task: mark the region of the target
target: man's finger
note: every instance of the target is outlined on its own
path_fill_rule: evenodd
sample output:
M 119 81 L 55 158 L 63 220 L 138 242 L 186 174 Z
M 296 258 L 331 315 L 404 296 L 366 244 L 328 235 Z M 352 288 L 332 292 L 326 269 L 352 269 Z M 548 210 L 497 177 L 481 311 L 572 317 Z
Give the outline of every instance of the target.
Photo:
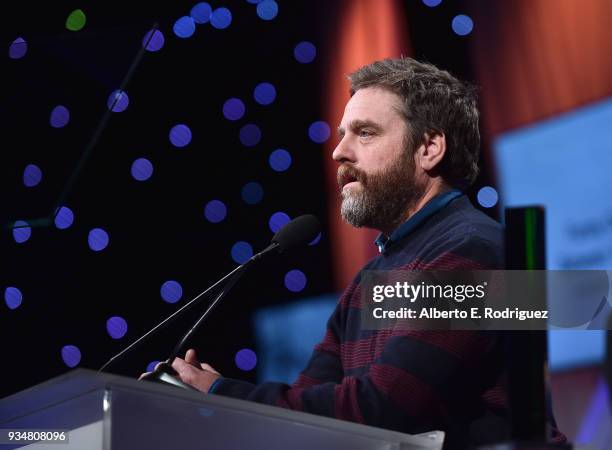
M 189 373 L 194 370 L 194 366 L 188 363 L 184 360 L 178 357 L 176 357 L 171 365 L 173 369 L 174 369 L 181 375 L 186 374 L 184 373 Z
M 220 375 L 220 373 L 216 371 L 213 367 L 208 364 L 204 363 L 200 364 L 200 366 L 203 370 L 204 370 L 215 373 L 216 374 Z
M 195 349 L 189 349 L 186 353 L 185 357 L 185 361 L 189 364 L 190 364 L 198 368 L 200 368 L 200 364 Z

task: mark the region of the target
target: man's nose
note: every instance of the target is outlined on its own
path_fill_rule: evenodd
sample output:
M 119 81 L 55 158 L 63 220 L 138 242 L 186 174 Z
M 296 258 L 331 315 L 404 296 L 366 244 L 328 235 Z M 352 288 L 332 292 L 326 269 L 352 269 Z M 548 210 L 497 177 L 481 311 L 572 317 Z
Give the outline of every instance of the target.
M 332 158 L 336 161 L 341 163 L 349 161 L 350 162 L 355 162 L 354 160 L 355 156 L 351 146 L 348 140 L 346 135 L 340 141 L 334 150 L 332 154 Z

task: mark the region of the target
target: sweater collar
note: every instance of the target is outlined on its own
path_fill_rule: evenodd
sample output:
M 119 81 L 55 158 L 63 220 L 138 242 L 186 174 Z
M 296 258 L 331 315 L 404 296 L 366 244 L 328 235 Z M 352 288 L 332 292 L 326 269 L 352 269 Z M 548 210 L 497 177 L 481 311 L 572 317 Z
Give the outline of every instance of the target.
M 380 253 L 385 254 L 389 248 L 396 242 L 405 237 L 413 231 L 428 218 L 445 207 L 449 202 L 464 194 L 459 190 L 454 189 L 438 194 L 430 200 L 420 209 L 406 221 L 402 224 L 388 237 L 382 233 L 378 236 L 374 242 Z

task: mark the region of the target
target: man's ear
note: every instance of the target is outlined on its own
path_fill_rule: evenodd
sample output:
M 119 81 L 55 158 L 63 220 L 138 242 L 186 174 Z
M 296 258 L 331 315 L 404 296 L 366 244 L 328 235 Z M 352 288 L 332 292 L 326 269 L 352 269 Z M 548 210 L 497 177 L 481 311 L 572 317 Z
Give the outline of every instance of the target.
M 424 141 L 419 148 L 417 152 L 417 160 L 416 162 L 424 171 L 429 172 L 438 166 L 444 157 L 446 152 L 446 141 L 444 133 L 438 133 L 430 134 L 426 133 Z

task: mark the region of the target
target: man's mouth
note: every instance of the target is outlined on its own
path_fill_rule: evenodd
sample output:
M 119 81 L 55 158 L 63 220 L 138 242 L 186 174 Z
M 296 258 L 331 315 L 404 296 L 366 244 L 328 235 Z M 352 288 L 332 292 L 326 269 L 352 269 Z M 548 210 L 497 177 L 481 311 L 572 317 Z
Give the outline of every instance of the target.
M 356 183 L 360 181 L 358 177 L 353 170 L 347 169 L 345 170 L 340 170 L 338 176 L 339 185 L 342 190 L 348 185 Z
M 355 177 L 349 176 L 343 178 L 342 186 L 343 188 L 351 184 L 357 183 L 358 181 Z

